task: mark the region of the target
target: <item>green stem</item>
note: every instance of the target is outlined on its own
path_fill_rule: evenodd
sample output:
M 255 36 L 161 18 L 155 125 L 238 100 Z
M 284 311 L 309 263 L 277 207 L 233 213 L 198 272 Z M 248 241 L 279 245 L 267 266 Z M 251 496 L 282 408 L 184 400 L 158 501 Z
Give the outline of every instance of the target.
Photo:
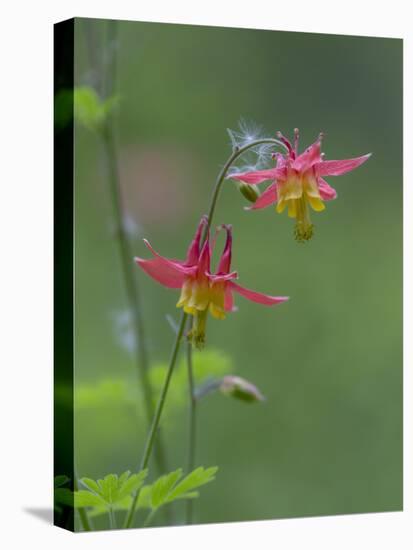
M 156 512 L 156 509 L 152 509 L 146 518 L 143 524 L 143 527 L 148 527 L 151 522 L 152 521 L 154 516 Z
M 189 416 L 188 439 L 188 447 L 187 470 L 188 474 L 193 471 L 195 462 L 196 434 L 196 401 L 193 368 L 193 359 L 192 355 L 193 351 L 193 347 L 191 342 L 187 341 L 187 364 L 188 378 L 189 400 Z M 186 523 L 191 524 L 193 520 L 193 499 L 188 499 L 186 503 Z M 193 321 L 193 316 L 190 321 L 190 328 L 192 327 Z
M 152 423 L 146 442 L 142 460 L 140 466 L 140 470 L 147 468 L 153 447 L 160 420 L 173 371 L 175 366 L 181 341 L 184 331 L 187 319 L 187 314 L 183 313 L 171 356 L 167 373 Z M 131 526 L 139 496 L 139 490 L 135 494 L 131 507 L 128 512 L 125 522 L 124 527 L 127 528 Z
M 141 464 L 140 469 L 145 469 L 148 465 L 158 427 L 175 364 L 184 330 L 187 319 L 187 314 L 183 312 L 179 328 L 175 341 L 167 373 L 150 431 L 148 435 Z M 211 225 L 222 184 L 232 163 L 247 150 L 261 144 L 273 144 L 279 146 L 285 147 L 281 142 L 275 139 L 266 138 L 254 141 L 238 149 L 234 150 L 222 169 L 218 175 L 212 196 L 211 203 L 208 215 L 208 229 Z M 124 527 L 127 528 L 131 527 L 139 496 L 139 489 L 135 494 L 130 508 L 125 519 Z M 205 240 L 208 232 L 204 231 L 203 240 Z
M 110 527 L 111 530 L 116 529 L 117 529 L 116 520 L 113 508 L 111 505 L 108 509 L 108 511 Z
M 285 149 L 285 145 L 279 140 L 272 138 L 263 138 L 251 142 L 242 147 L 234 149 L 232 153 L 218 175 L 213 192 L 208 216 L 208 226 L 204 234 L 204 241 L 206 237 L 207 231 L 211 226 L 221 188 L 229 169 L 236 159 L 248 150 L 262 144 L 272 144 L 276 146 L 280 146 Z

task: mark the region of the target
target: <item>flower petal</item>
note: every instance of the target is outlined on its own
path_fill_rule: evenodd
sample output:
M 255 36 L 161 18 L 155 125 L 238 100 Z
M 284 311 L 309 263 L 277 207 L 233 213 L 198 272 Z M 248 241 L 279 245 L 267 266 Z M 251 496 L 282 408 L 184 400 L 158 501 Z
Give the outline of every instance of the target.
M 227 179 L 233 179 L 241 181 L 248 184 L 257 184 L 267 180 L 283 179 L 286 174 L 285 168 L 273 168 L 271 169 L 248 172 L 237 174 L 233 174 L 229 175 Z
M 340 160 L 332 160 L 319 162 L 315 167 L 316 172 L 317 176 L 336 176 L 344 174 L 353 170 L 367 161 L 371 154 L 371 153 L 361 156 L 356 158 Z
M 317 181 L 320 194 L 321 198 L 326 201 L 335 199 L 337 197 L 337 193 L 335 189 L 330 186 L 323 178 L 319 177 Z
M 223 282 L 238 278 L 238 272 L 234 271 L 229 273 L 223 274 L 215 274 L 207 273 L 207 276 L 209 280 L 213 283 Z
M 152 278 L 164 286 L 171 288 L 181 288 L 186 276 L 194 274 L 196 267 L 188 267 L 178 260 L 170 260 L 159 255 L 152 247 L 148 241 L 144 240 L 145 243 L 154 256 L 154 259 L 149 259 L 135 258 L 136 263 Z
M 134 259 L 138 265 L 152 278 L 167 288 L 181 288 L 185 279 L 185 275 L 180 271 L 176 269 L 174 265 L 158 257 L 147 260 L 137 257 Z
M 296 158 L 292 164 L 292 168 L 300 172 L 308 170 L 310 167 L 321 160 L 321 147 L 320 138 L 318 138 L 316 142 L 309 147 L 300 155 Z
M 271 184 L 261 195 L 255 202 L 252 206 L 244 208 L 247 210 L 263 209 L 277 202 L 277 188 L 276 184 Z
M 200 249 L 200 242 L 203 231 L 208 222 L 208 218 L 205 214 L 201 219 L 195 234 L 194 238 L 191 243 L 188 249 L 186 258 L 185 263 L 186 266 L 195 265 L 198 261 L 200 252 L 199 247 Z
M 226 285 L 225 291 L 224 306 L 225 311 L 231 312 L 236 310 L 236 308 L 234 304 L 233 296 L 231 288 L 229 285 Z
M 198 273 L 203 274 L 209 273 L 210 271 L 211 249 L 209 239 L 209 231 L 204 244 L 203 245 L 200 254 L 198 264 Z
M 232 229 L 231 225 L 223 225 L 222 228 L 226 230 L 227 234 L 226 241 L 218 266 L 217 270 L 217 274 L 229 274 L 231 266 L 232 248 Z
M 286 301 L 290 298 L 286 297 L 277 297 L 264 294 L 253 291 L 240 286 L 232 281 L 227 284 L 232 290 L 238 293 L 244 297 L 254 302 L 259 303 L 265 305 L 275 305 Z

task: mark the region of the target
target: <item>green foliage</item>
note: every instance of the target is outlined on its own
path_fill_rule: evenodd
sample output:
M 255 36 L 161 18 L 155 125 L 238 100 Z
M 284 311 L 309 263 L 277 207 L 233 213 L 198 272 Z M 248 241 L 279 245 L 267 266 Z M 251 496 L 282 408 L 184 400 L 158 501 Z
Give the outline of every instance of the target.
M 61 89 L 57 94 L 54 99 L 54 123 L 57 128 L 62 129 L 69 124 L 73 117 L 73 89 Z
M 68 476 L 64 475 L 59 475 L 54 477 L 54 487 L 55 489 L 64 485 L 65 485 L 70 482 L 70 478 Z
M 140 488 L 137 506 L 137 509 L 149 509 L 154 512 L 162 506 L 177 500 L 196 498 L 200 495 L 196 489 L 214 480 L 218 467 L 212 467 L 206 468 L 202 467 L 198 467 L 189 474 L 182 478 L 182 468 L 162 476 L 153 483 Z M 92 510 L 89 513 L 90 517 L 94 517 L 107 512 L 107 504 L 96 499 L 92 500 L 82 496 L 81 499 L 85 498 L 85 502 L 91 502 L 83 505 L 87 506 L 91 506 Z M 112 506 L 114 511 L 126 511 L 130 508 L 132 501 L 132 496 L 131 493 L 117 499 Z M 93 494 L 86 491 L 80 491 L 83 493 Z M 85 478 L 81 481 L 85 484 Z
M 110 97 L 105 100 L 100 99 L 94 89 L 88 86 L 75 87 L 73 96 L 74 102 L 74 110 L 75 120 L 88 129 L 94 131 L 100 131 L 102 128 L 108 116 L 113 110 L 113 108 L 118 104 L 118 97 Z
M 231 357 L 226 353 L 216 349 L 206 349 L 201 352 L 193 352 L 193 367 L 195 384 L 198 385 L 209 379 L 219 377 L 230 373 L 233 369 L 233 365 Z M 178 364 L 172 378 L 168 394 L 168 399 L 166 405 L 166 416 L 170 415 L 174 409 L 179 409 L 185 406 L 187 402 L 188 388 L 188 379 L 186 359 L 183 356 L 181 360 Z M 150 381 L 153 389 L 154 399 L 156 401 L 164 382 L 168 366 L 162 362 L 153 366 L 149 371 Z
M 136 403 L 137 397 L 136 392 L 133 391 L 133 386 L 123 379 L 115 379 L 105 378 L 93 384 L 88 384 L 78 385 L 75 390 L 75 406 L 77 410 L 87 408 L 116 406 L 123 405 L 131 405 Z
M 79 481 L 88 489 L 74 492 L 74 504 L 76 508 L 89 507 L 98 508 L 106 511 L 110 508 L 114 508 L 120 504 L 123 504 L 125 500 L 137 491 L 142 486 L 147 474 L 147 469 L 132 475 L 128 470 L 118 477 L 116 474 L 109 474 L 102 479 L 95 480 L 88 478 L 83 478 Z
M 182 479 L 182 469 L 178 469 L 157 479 L 152 485 L 146 486 L 142 490 L 138 503 L 138 507 L 144 507 L 156 510 L 162 506 L 179 499 L 197 498 L 199 494 L 196 489 L 214 480 L 218 467 L 210 467 L 205 469 L 204 467 L 199 467 Z
M 138 390 L 136 383 L 132 383 L 125 379 L 117 378 L 106 378 L 92 384 L 77 384 L 75 388 L 75 406 L 76 410 L 96 408 L 123 407 L 138 405 L 143 415 L 143 400 Z M 217 349 L 207 349 L 201 352 L 193 354 L 193 363 L 195 383 L 200 384 L 211 378 L 221 377 L 233 371 L 233 362 L 229 355 Z M 183 357 L 176 369 L 172 378 L 166 406 L 168 415 L 175 413 L 185 406 L 187 397 L 188 386 L 186 361 Z M 149 375 L 155 402 L 156 402 L 162 387 L 167 371 L 167 363 L 156 363 L 149 370 Z
M 54 477 L 54 506 L 56 511 L 60 512 L 63 505 L 69 506 L 73 506 L 73 492 L 67 487 L 63 487 L 70 482 L 70 478 L 65 475 L 59 475 Z

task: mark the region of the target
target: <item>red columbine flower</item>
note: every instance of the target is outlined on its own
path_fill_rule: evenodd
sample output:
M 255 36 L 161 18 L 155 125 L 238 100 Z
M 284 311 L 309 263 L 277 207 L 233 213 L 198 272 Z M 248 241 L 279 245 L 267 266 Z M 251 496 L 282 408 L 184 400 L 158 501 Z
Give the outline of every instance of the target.
M 362 164 L 369 158 L 370 154 L 351 159 L 339 160 L 324 160 L 321 151 L 322 133 L 315 143 L 305 150 L 302 154 L 298 155 L 298 145 L 299 133 L 295 128 L 294 149 L 289 141 L 280 133 L 276 134 L 289 150 L 284 156 L 278 152 L 275 156 L 277 163 L 275 168 L 229 175 L 229 178 L 236 179 L 248 184 L 255 185 L 267 180 L 275 181 L 269 186 L 249 209 L 261 209 L 276 203 L 276 211 L 281 214 L 287 206 L 289 217 L 296 218 L 295 238 L 299 241 L 309 240 L 313 234 L 313 226 L 310 220 L 309 205 L 316 211 L 321 211 L 325 209 L 324 201 L 335 199 L 337 195 L 336 191 L 324 180 L 322 176 L 336 176 L 344 174 L 353 170 Z
M 228 311 L 233 311 L 233 292 L 237 292 L 249 300 L 265 305 L 273 305 L 286 301 L 288 297 L 275 297 L 255 292 L 242 287 L 236 283 L 237 273 L 231 270 L 232 238 L 232 231 L 230 226 L 222 226 L 227 232 L 226 243 L 215 274 L 210 273 L 211 248 L 209 240 L 209 231 L 204 243 L 201 248 L 201 237 L 204 229 L 207 224 L 207 219 L 205 215 L 201 220 L 193 240 L 189 247 L 185 261 L 167 259 L 156 253 L 147 240 L 143 241 L 155 257 L 149 260 L 134 258 L 138 265 L 150 276 L 165 287 L 182 290 L 177 306 L 183 308 L 186 313 L 194 316 L 194 325 L 189 337 L 197 347 L 201 348 L 205 341 L 205 331 L 208 310 L 216 319 L 224 319 Z

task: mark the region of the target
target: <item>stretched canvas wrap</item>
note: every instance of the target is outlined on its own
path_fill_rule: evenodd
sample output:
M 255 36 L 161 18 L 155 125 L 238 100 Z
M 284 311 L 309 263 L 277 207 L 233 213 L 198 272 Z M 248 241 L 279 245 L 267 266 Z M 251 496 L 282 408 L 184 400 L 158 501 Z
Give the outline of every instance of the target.
M 93 19 L 73 19 L 55 25 L 55 525 L 74 531 L 121 529 L 402 510 L 402 40 Z

